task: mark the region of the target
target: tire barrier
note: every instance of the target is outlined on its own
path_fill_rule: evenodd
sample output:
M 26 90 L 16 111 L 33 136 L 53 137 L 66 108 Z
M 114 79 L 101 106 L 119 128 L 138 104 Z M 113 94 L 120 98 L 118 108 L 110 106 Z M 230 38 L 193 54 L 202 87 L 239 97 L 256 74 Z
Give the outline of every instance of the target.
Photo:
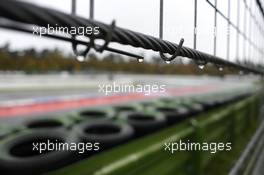
M 77 125 L 73 128 L 74 131 L 82 142 L 90 142 L 94 143 L 96 142 L 100 143 L 100 151 L 116 146 L 129 140 L 133 137 L 134 133 L 134 131 L 132 127 L 127 124 L 114 121 L 86 121 L 88 122 L 81 123 Z
M 158 100 L 160 104 L 160 105 L 164 105 L 169 106 L 167 105 L 172 106 L 177 106 L 181 103 L 181 99 L 179 98 L 172 98 L 168 97 L 166 98 L 162 98 Z
M 189 109 L 191 117 L 192 116 L 196 115 L 204 111 L 204 108 L 201 104 L 190 101 L 191 102 L 187 101 L 189 102 L 183 102 L 180 104 Z
M 209 110 L 213 108 L 237 102 L 238 101 L 243 100 L 245 98 L 250 96 L 250 93 L 240 94 L 231 94 L 227 93 L 229 94 L 219 94 L 212 96 L 207 96 L 203 98 L 197 98 L 193 99 L 194 104 L 195 103 L 198 103 L 202 105 L 204 109 L 205 110 Z
M 78 143 L 79 141 L 76 136 L 66 131 L 60 131 L 50 132 L 50 130 L 36 130 L 32 131 L 23 131 L 20 133 L 14 135 L 3 140 L 0 145 L 0 170 L 1 174 L 6 175 L 28 174 L 26 175 L 40 174 L 52 170 L 57 169 L 75 161 L 75 156 L 74 152 L 70 151 L 54 151 L 56 150 L 50 151 L 45 150 L 45 151 L 41 153 L 37 150 L 34 150 L 33 144 L 48 142 L 53 143 Z
M 124 112 L 135 112 L 139 111 L 143 109 L 141 105 L 140 107 L 140 104 L 136 103 L 134 104 L 128 104 L 120 105 L 112 106 L 113 109 L 116 113 L 117 114 Z
M 77 123 L 88 121 L 94 120 L 98 121 L 105 120 L 112 120 L 115 116 L 115 114 L 113 110 L 109 109 L 101 109 L 97 108 L 95 109 L 87 109 L 76 112 L 77 113 L 73 115 L 73 120 Z
M 220 97 L 215 100 L 216 104 L 216 106 L 221 106 L 229 103 L 229 100 L 233 98 L 229 98 L 223 97 L 222 98 Z
M 175 107 L 165 106 L 155 106 L 157 107 L 152 107 L 151 110 L 162 113 L 165 117 L 168 125 L 172 125 L 179 122 L 184 121 L 182 120 L 187 119 L 190 114 L 190 109 L 189 111 L 186 107 L 180 106 Z
M 129 124 L 133 127 L 135 131 L 136 137 L 143 136 L 147 134 L 151 133 L 160 129 L 161 129 L 166 126 L 166 121 L 165 117 L 161 113 L 147 112 L 124 112 L 119 115 L 119 119 Z
M 205 110 L 209 110 L 217 106 L 217 102 L 215 100 L 209 99 L 206 99 L 202 100 L 194 100 L 194 102 L 201 104 Z
M 201 98 L 190 98 L 186 99 L 172 98 L 164 98 L 156 100 L 139 102 L 130 104 L 125 104 L 113 106 L 109 108 L 94 108 L 81 110 L 71 113 L 64 118 L 60 117 L 35 118 L 23 122 L 23 127 L 16 131 L 5 127 L 0 128 L 0 173 L 6 175 L 19 174 L 38 174 L 59 168 L 88 157 L 97 153 L 111 148 L 137 138 L 162 130 L 167 126 L 174 127 L 173 124 L 184 123 L 183 120 L 194 117 L 204 111 L 244 99 L 247 95 L 236 94 L 231 96 L 226 94 L 221 96 L 220 95 L 208 96 Z M 54 141 L 54 138 L 67 143 L 69 139 L 77 143 L 99 143 L 100 150 L 86 150 L 83 155 L 73 152 L 68 153 L 57 156 L 49 156 L 49 153 L 43 153 L 43 159 L 38 155 L 34 154 L 28 149 L 32 141 L 41 141 L 49 139 Z M 16 164 L 20 164 L 16 170 Z
M 237 96 L 230 96 L 228 99 L 228 103 L 230 104 L 235 102 L 238 101 L 240 101 L 235 97 Z M 242 97 L 241 99 L 243 99 Z
M 158 100 L 163 104 L 179 104 L 181 100 L 177 98 L 173 98 L 167 97 L 169 98 L 162 98 Z
M 2 126 L 1 124 L 0 129 L 0 143 L 2 139 L 6 137 L 10 134 L 14 132 L 15 130 L 14 131 L 13 127 L 4 125 Z
M 213 97 L 211 96 L 210 96 L 204 99 L 201 99 L 194 101 L 201 104 L 206 108 L 211 108 L 221 106 L 227 104 L 229 104 L 233 98 L 232 96 L 228 95 L 229 96 L 225 95 L 217 95 Z
M 139 102 L 139 104 L 143 110 L 144 110 L 152 106 L 157 106 L 163 104 L 158 100 L 152 100 L 154 101 L 149 101 Z
M 123 174 L 132 169 L 131 174 L 156 174 L 177 173 L 185 175 L 190 174 L 207 174 L 203 171 L 207 169 L 209 164 L 216 154 L 220 154 L 222 150 L 218 150 L 214 155 L 206 151 L 197 153 L 197 151 L 191 151 L 185 154 L 175 151 L 173 153 L 173 143 L 180 143 L 180 139 L 184 142 L 194 143 L 206 142 L 210 143 L 221 142 L 226 143 L 231 141 L 238 143 L 241 132 L 250 130 L 258 123 L 256 120 L 257 114 L 257 110 L 254 110 L 259 103 L 259 99 L 256 95 L 251 97 L 230 105 L 215 109 L 213 113 L 210 112 L 201 114 L 196 118 L 191 118 L 181 123 L 181 124 L 165 128 L 160 131 L 142 138 L 134 140 L 123 146 L 116 147 L 112 150 L 95 155 L 78 163 L 52 173 L 50 173 L 55 175 L 74 174 L 102 174 L 106 175 L 119 174 Z M 120 120 L 126 121 L 123 115 L 127 115 L 127 113 L 121 113 L 118 118 L 122 117 Z M 140 113 L 147 114 L 146 110 L 142 112 L 129 112 L 132 113 Z M 149 110 L 148 113 L 158 114 L 158 112 L 154 112 Z M 251 114 L 247 116 L 245 113 Z M 166 147 L 163 143 L 167 143 Z M 167 151 L 165 155 L 163 151 Z M 169 149 L 165 149 L 169 146 Z
M 36 118 L 27 120 L 23 122 L 22 127 L 26 128 L 24 129 L 36 130 L 43 129 L 62 130 L 66 129 L 70 127 L 72 123 L 71 122 L 66 116 L 66 118 L 54 116 L 55 117 L 46 117 L 46 118 L 42 116 L 41 118 Z

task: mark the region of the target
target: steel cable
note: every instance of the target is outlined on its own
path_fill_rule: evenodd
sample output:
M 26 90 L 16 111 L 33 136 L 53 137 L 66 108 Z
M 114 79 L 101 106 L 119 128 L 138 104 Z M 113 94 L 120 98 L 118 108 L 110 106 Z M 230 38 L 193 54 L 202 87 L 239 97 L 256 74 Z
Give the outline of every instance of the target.
M 47 27 L 48 24 L 53 27 L 59 26 L 68 28 L 75 27 L 100 27 L 100 34 L 92 36 L 96 39 L 105 39 L 108 32 L 112 32 L 111 42 L 116 42 L 120 44 L 134 46 L 132 47 L 147 49 L 159 52 L 166 53 L 173 55 L 177 49 L 178 45 L 171 42 L 159 39 L 152 36 L 147 35 L 122 28 L 118 27 L 111 29 L 111 26 L 94 20 L 85 19 L 74 15 L 70 15 L 59 11 L 42 7 L 28 3 L 19 1 L 11 0 L 0 0 L 0 17 L 25 24 L 36 25 L 42 27 Z M 185 57 L 198 61 L 202 61 L 206 63 L 213 63 L 217 65 L 233 67 L 248 72 L 259 74 L 263 74 L 263 70 L 259 70 L 255 67 L 250 67 L 229 61 L 216 56 L 210 55 L 206 53 L 183 46 L 180 50 L 179 55 Z M 86 35 L 87 37 L 91 37 L 91 35 Z

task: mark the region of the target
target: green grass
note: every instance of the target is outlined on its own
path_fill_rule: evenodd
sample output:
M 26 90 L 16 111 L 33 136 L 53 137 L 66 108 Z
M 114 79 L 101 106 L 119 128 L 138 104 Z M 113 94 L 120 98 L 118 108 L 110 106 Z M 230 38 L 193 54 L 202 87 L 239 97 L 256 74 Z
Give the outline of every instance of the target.
M 206 167 L 204 172 L 206 173 L 203 175 L 211 175 L 213 171 L 213 174 L 216 175 L 227 175 L 235 163 L 239 158 L 241 154 L 250 140 L 256 129 L 256 127 L 251 127 L 253 128 L 248 128 L 250 129 L 243 133 L 243 137 L 239 137 L 237 141 L 239 144 L 235 144 L 230 152 L 224 152 L 220 154 L 217 154 Z

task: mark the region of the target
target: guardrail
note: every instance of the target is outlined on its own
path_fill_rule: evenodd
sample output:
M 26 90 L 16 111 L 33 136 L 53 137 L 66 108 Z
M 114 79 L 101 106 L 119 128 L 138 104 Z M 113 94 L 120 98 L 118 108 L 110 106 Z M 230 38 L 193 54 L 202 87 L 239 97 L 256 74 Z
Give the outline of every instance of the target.
M 215 154 L 207 152 L 195 151 L 175 151 L 173 154 L 167 151 L 163 144 L 170 142 L 170 143 L 177 142 L 181 140 L 200 143 L 205 142 L 211 143 L 214 142 L 230 142 L 234 145 L 239 143 L 236 142 L 243 132 L 250 128 L 254 128 L 257 124 L 259 120 L 258 115 L 259 98 L 257 96 L 253 96 L 237 103 L 226 106 L 201 115 L 201 116 L 196 119 L 191 119 L 173 127 L 171 127 L 155 134 L 135 140 L 129 143 L 105 152 L 59 170 L 49 173 L 52 175 L 83 174 L 100 175 L 143 174 L 154 174 L 156 173 L 165 175 L 174 174 L 193 174 L 200 175 L 204 174 L 204 169 L 208 164 Z
M 258 129 L 256 133 L 244 151 L 242 155 L 233 168 L 230 172 L 229 175 L 251 175 L 253 171 L 255 163 L 257 162 L 259 156 L 262 151 L 264 144 L 264 122 L 263 120 L 261 125 Z

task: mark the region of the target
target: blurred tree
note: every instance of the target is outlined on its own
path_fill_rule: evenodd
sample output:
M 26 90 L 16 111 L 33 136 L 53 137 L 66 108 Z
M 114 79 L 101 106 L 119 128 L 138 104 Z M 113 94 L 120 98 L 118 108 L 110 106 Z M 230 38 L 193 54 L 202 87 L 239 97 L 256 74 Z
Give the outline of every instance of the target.
M 107 72 L 123 72 L 145 74 L 193 74 L 198 75 L 203 74 L 220 75 L 219 72 L 215 66 L 208 64 L 206 65 L 205 69 L 201 70 L 198 68 L 196 64 L 192 61 L 186 64 L 183 64 L 180 58 L 178 58 L 170 64 L 166 64 L 159 56 L 153 56 L 149 61 L 145 61 L 139 64 L 135 58 L 130 58 L 124 57 L 120 55 L 110 54 L 106 55 L 102 58 L 98 58 L 96 54 L 93 53 L 89 54 L 89 59 L 85 62 L 79 62 L 75 60 L 73 55 L 64 55 L 61 51 L 56 48 L 53 50 L 49 50 L 45 49 L 41 51 L 38 51 L 33 48 L 28 49 L 21 51 L 11 51 L 9 43 L 8 43 L 1 47 L 0 52 L 0 70 L 5 71 L 23 71 L 31 73 L 35 73 L 39 72 L 43 73 L 51 71 L 67 71 L 72 73 L 80 71 L 91 72 L 96 72 L 100 71 Z M 236 70 L 225 69 L 221 74 L 233 74 L 239 72 Z M 244 64 L 253 64 L 248 62 L 244 62 Z

